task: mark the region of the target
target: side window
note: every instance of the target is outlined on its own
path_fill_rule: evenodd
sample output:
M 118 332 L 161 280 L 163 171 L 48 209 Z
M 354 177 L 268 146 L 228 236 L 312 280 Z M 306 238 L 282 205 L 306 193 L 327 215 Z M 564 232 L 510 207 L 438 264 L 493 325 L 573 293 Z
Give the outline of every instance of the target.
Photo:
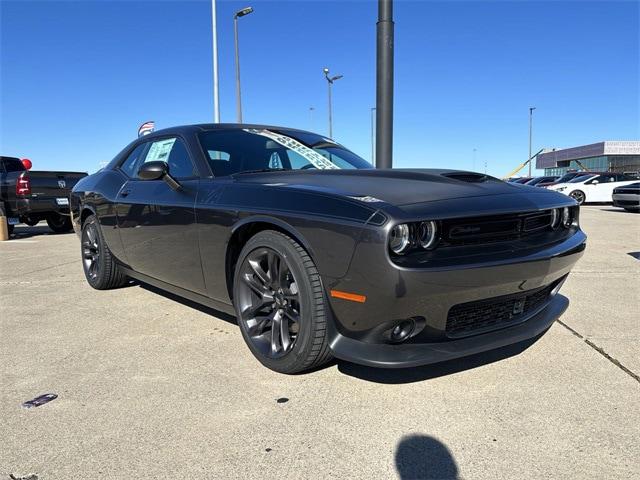
M 165 161 L 169 166 L 169 172 L 173 177 L 180 178 L 187 178 L 196 176 L 195 170 L 185 145 L 181 139 L 174 137 L 155 141 L 151 144 L 145 158 L 144 163 L 152 161 Z
M 147 144 L 143 143 L 135 148 L 129 155 L 125 161 L 121 164 L 120 169 L 128 176 L 132 178 L 137 177 L 137 173 L 140 165 L 142 164 L 142 160 L 141 156 L 145 149 Z

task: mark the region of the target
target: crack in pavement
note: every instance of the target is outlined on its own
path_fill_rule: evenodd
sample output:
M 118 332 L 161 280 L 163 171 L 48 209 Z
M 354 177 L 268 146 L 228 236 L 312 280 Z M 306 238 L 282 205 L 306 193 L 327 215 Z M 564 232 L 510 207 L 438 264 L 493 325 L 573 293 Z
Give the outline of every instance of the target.
M 640 383 L 640 376 L 636 374 L 628 368 L 626 367 L 619 361 L 607 353 L 603 348 L 598 346 L 562 321 L 558 319 L 555 321 L 568 330 L 575 336 L 582 340 L 589 346 L 600 354 L 613 364 L 619 368 L 638 382 Z

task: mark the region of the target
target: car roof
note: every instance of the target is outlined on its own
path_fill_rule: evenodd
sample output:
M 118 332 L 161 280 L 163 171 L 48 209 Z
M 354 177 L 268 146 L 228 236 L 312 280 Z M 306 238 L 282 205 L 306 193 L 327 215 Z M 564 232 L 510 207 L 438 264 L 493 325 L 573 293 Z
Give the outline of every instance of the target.
M 147 139 L 159 136 L 163 136 L 168 134 L 195 133 L 207 131 L 222 130 L 264 129 L 282 131 L 297 132 L 323 136 L 323 135 L 308 131 L 294 128 L 262 124 L 214 123 L 205 123 L 203 124 L 196 124 L 171 127 L 155 131 L 145 136 Z

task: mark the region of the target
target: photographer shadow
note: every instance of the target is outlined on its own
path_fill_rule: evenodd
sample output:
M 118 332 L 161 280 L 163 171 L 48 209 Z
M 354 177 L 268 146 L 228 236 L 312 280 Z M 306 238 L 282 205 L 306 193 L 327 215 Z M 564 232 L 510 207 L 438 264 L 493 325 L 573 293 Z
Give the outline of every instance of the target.
M 396 469 L 401 480 L 435 479 L 444 480 L 459 479 L 458 467 L 449 449 L 440 441 L 430 436 L 424 435 L 411 435 L 402 438 L 396 449 L 395 458 Z

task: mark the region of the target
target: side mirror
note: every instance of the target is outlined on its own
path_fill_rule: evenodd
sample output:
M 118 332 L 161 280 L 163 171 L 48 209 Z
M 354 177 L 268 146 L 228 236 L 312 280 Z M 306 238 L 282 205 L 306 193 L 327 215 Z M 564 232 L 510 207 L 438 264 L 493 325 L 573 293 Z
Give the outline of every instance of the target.
M 157 180 L 162 178 L 169 173 L 169 167 L 167 163 L 163 161 L 153 161 L 142 164 L 138 171 L 138 177 L 143 180 Z
M 180 190 L 181 186 L 179 182 L 170 175 L 168 162 L 160 161 L 151 161 L 143 164 L 138 171 L 138 177 L 143 180 L 155 180 L 162 179 L 174 190 Z
M 599 184 L 599 181 L 598 180 L 594 180 L 593 179 L 592 184 L 595 185 Z

